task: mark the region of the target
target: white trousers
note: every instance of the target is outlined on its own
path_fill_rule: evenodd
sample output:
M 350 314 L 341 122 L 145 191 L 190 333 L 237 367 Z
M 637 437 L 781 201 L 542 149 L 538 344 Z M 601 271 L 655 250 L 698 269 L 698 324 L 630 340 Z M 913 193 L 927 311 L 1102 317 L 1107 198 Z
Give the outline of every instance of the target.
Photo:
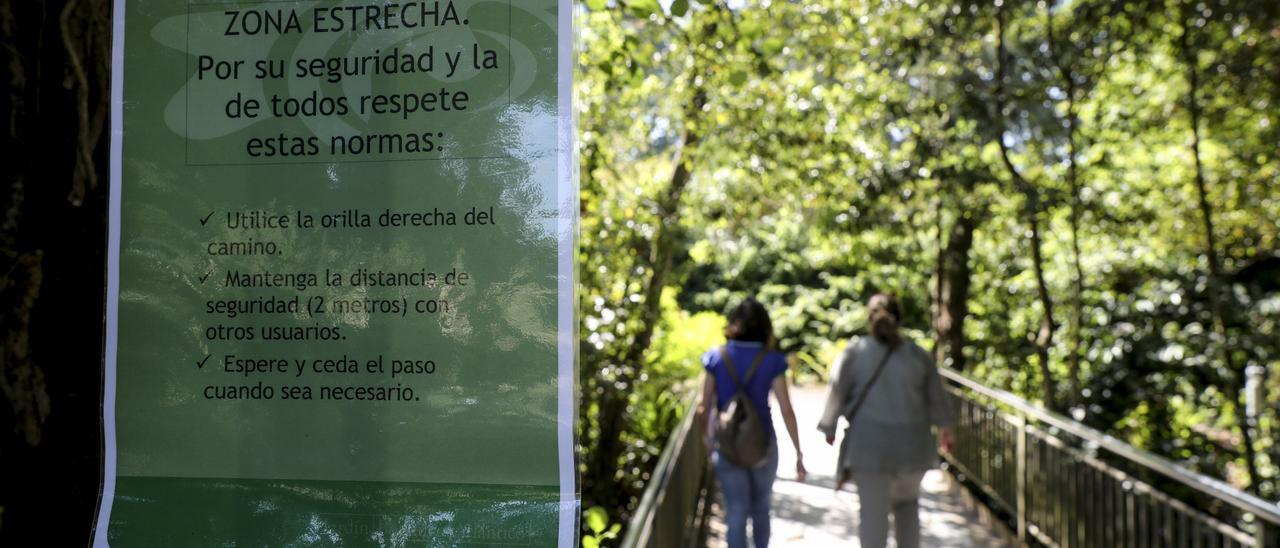
M 862 548 L 884 548 L 887 543 L 890 513 L 892 514 L 897 548 L 918 548 L 920 544 L 919 494 L 924 472 L 910 472 L 895 474 L 877 474 L 855 473 L 853 478 L 857 488 L 860 506 L 859 536 Z

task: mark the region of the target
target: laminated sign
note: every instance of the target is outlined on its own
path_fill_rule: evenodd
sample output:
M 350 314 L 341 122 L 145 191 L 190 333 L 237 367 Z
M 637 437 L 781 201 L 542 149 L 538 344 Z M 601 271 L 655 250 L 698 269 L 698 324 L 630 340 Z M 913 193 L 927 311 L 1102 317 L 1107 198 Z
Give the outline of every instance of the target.
M 108 314 L 103 410 L 105 477 L 95 536 L 95 546 L 572 546 L 577 508 L 573 446 L 575 355 L 573 262 L 576 206 L 570 90 L 571 34 L 569 0 L 238 1 L 126 0 L 114 3 Z

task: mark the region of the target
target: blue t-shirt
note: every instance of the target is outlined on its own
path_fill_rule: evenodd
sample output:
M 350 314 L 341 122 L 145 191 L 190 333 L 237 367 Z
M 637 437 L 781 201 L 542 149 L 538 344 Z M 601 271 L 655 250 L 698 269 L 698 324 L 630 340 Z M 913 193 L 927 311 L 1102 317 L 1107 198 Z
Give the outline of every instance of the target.
M 771 437 L 776 437 L 771 418 L 768 397 L 774 378 L 786 371 L 787 363 L 784 355 L 776 351 L 770 351 L 761 362 L 751 379 L 746 382 L 746 394 L 753 403 Z M 714 375 L 718 410 L 724 411 L 728 403 L 737 394 L 737 385 L 727 370 L 726 364 L 721 355 L 721 347 L 716 347 L 703 354 L 702 363 L 709 374 Z M 758 342 L 730 340 L 727 345 L 730 359 L 735 367 L 739 381 L 745 381 L 747 372 L 757 355 L 764 350 L 763 344 Z

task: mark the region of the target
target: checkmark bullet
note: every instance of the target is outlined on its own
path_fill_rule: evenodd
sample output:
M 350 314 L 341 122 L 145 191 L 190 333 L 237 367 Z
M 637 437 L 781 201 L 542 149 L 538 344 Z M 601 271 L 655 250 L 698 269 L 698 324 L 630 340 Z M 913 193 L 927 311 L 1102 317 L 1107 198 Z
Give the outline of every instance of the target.
M 205 226 L 214 214 L 216 212 L 212 211 L 209 214 L 202 219 L 200 219 L 201 226 Z
M 198 278 L 201 284 L 205 283 L 212 273 L 212 271 L 209 271 L 209 272 L 202 276 Z
M 209 359 L 212 355 L 206 355 L 206 357 L 200 361 L 196 362 L 197 366 L 197 367 L 202 369 L 205 364 Z

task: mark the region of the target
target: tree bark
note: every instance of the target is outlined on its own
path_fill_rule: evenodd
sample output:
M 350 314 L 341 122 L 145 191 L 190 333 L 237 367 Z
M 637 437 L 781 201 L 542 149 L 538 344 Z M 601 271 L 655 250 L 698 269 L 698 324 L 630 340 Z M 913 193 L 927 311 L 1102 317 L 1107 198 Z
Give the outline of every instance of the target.
M 936 327 L 941 345 L 938 354 L 940 363 L 958 371 L 963 371 L 967 365 L 964 353 L 966 342 L 964 328 L 968 313 L 967 305 L 971 282 L 970 252 L 973 244 L 973 233 L 977 223 L 971 215 L 961 214 L 954 222 L 949 232 L 941 270 L 943 274 L 940 291 L 940 314 Z
M 92 528 L 101 470 L 100 395 L 104 300 L 104 263 L 107 199 L 105 182 L 108 171 L 105 131 L 109 97 L 111 6 L 106 0 L 39 1 L 0 0 L 0 64 L 6 68 L 0 111 L 4 124 L 4 160 L 0 165 L 0 326 L 0 424 L 11 425 L 0 440 L 0 546 L 86 545 Z

